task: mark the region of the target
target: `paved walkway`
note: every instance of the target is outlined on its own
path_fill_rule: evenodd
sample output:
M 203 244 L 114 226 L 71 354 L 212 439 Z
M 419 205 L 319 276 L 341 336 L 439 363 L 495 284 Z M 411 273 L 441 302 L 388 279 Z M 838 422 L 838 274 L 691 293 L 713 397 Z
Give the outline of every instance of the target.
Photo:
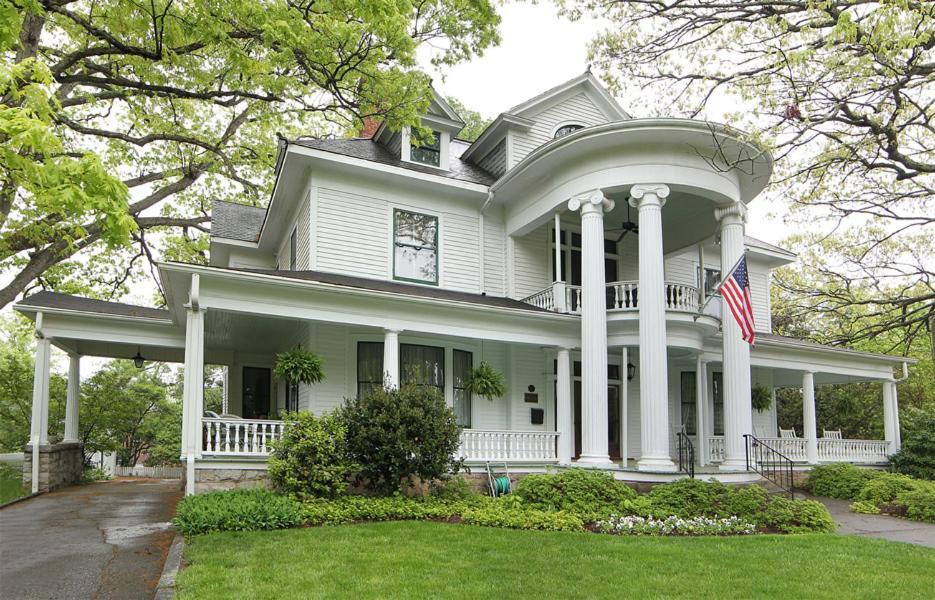
M 824 504 L 828 509 L 837 526 L 837 531 L 841 534 L 880 538 L 900 542 L 904 542 L 924 546 L 935 547 L 935 524 L 924 523 L 883 515 L 868 515 L 856 513 L 849 510 L 850 501 L 820 497 L 806 496 Z
M 14 599 L 152 599 L 174 531 L 169 527 L 175 506 L 182 494 L 180 481 L 173 480 L 119 479 L 112 481 L 71 487 L 15 504 L 0 511 L 0 597 Z

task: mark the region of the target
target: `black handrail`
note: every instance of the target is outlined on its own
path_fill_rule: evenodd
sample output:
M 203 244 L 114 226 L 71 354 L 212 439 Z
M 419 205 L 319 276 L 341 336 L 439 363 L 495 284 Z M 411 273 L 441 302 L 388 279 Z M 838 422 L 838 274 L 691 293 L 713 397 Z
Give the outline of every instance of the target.
M 694 478 L 695 474 L 694 470 L 695 466 L 695 453 L 692 441 L 685 432 L 679 431 L 677 434 L 678 458 L 678 467 L 679 471 L 688 474 L 690 478 Z
M 746 467 L 748 471 L 753 470 L 789 494 L 790 499 L 794 499 L 793 461 L 783 454 L 752 435 L 744 434 L 745 444 Z

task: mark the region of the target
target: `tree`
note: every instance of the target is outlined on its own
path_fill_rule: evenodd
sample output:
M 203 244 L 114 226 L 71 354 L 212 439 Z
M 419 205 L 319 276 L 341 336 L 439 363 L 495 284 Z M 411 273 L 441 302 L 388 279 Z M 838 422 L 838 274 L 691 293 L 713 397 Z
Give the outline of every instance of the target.
M 470 109 L 464 105 L 461 101 L 454 97 L 449 96 L 445 99 L 448 103 L 459 115 L 465 123 L 465 125 L 458 135 L 459 139 L 471 142 L 475 141 L 480 135 L 490 124 L 491 120 L 484 117 L 478 112 Z
M 935 337 L 935 268 L 930 244 L 935 215 L 935 95 L 935 4 L 918 0 L 892 1 L 812 0 L 688 0 L 684 2 L 559 0 L 572 19 L 590 11 L 608 18 L 614 25 L 593 41 L 592 56 L 615 89 L 640 87 L 658 114 L 678 113 L 693 117 L 713 111 L 715 104 L 732 103 L 737 108 L 724 116 L 730 124 L 754 131 L 754 137 L 771 148 L 778 163 L 774 189 L 803 209 L 797 216 L 815 224 L 824 218 L 828 230 L 846 231 L 838 248 L 829 248 L 825 258 L 829 270 L 840 270 L 858 284 L 837 286 L 828 297 L 828 308 L 859 319 L 855 326 L 873 322 L 863 330 L 862 339 L 894 328 L 910 334 L 922 327 Z M 856 303 L 866 309 L 854 315 L 846 309 Z M 673 97 L 671 106 L 658 100 Z
M 447 65 L 462 61 L 498 42 L 499 18 L 489 0 L 355 0 L 326 4 L 309 0 L 227 0 L 131 2 L 127 0 L 0 0 L 0 268 L 8 276 L 0 288 L 0 308 L 33 286 L 102 295 L 118 295 L 161 250 L 166 256 L 203 260 L 209 201 L 220 198 L 258 205 L 268 194 L 277 141 L 274 131 L 290 136 L 323 134 L 333 127 L 378 114 L 394 129 L 415 122 L 429 100 L 429 80 L 416 66 L 416 51 L 429 42 L 434 49 L 433 64 Z

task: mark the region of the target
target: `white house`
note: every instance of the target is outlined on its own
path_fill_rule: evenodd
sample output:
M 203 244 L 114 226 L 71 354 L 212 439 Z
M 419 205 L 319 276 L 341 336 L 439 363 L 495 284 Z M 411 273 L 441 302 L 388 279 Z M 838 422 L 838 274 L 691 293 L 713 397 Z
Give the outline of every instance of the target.
M 796 260 L 789 251 L 744 235 L 747 207 L 769 183 L 772 158 L 730 126 L 685 119 L 632 119 L 588 72 L 502 113 L 473 144 L 456 138 L 464 122 L 437 94 L 422 122 L 436 132 L 434 143 L 412 146 L 408 133 L 379 128 L 372 138 L 283 141 L 277 158 L 275 187 L 267 209 L 219 202 L 213 206 L 210 266 L 161 263 L 158 272 L 168 297 L 167 311 L 42 292 L 19 302 L 15 309 L 34 318 L 38 337 L 32 437 L 40 450 L 47 447 L 48 364 L 51 343 L 71 354 L 66 443 L 76 438 L 79 359 L 84 355 L 185 362 L 183 458 L 188 464 L 188 491 L 226 477 L 245 478 L 264 472 L 269 440 L 281 433 L 280 410 L 326 412 L 349 397 L 402 376 L 440 389 L 464 426 L 462 452 L 469 463 L 508 462 L 516 469 L 575 463 L 611 469 L 621 478 L 667 477 L 676 470 L 677 434 L 683 430 L 695 451 L 695 461 L 727 473 L 747 471 L 746 435 L 752 435 L 803 465 L 826 461 L 883 462 L 899 445 L 896 384 L 906 373 L 907 359 L 818 345 L 770 333 L 770 270 Z M 881 381 L 886 440 L 849 440 L 816 431 L 814 385 L 859 381 Z M 746 251 L 758 334 L 755 346 L 748 346 L 720 298 L 712 295 L 724 265 L 733 265 Z M 783 438 L 777 430 L 775 402 L 762 413 L 751 409 L 751 385 L 769 388 L 792 386 L 803 388 L 805 430 Z M 293 389 L 271 376 L 275 354 L 301 344 L 323 357 L 327 381 Z M 471 368 L 485 360 L 507 376 L 508 394 L 495 401 L 472 397 L 463 389 Z M 203 417 L 203 364 L 228 366 L 228 415 Z

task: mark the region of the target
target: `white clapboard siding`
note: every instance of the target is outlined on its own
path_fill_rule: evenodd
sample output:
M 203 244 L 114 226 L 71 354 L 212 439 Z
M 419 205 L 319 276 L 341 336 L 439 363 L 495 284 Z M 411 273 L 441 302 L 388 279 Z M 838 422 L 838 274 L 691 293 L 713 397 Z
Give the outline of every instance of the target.
M 693 286 L 697 285 L 696 267 L 697 261 L 686 255 L 682 254 L 677 256 L 671 257 L 665 260 L 665 281 L 668 282 Z
M 487 171 L 497 177 L 502 176 L 506 170 L 506 145 L 504 139 L 492 149 L 484 158 L 480 160 L 479 165 Z
M 479 293 L 480 258 L 478 234 L 479 230 L 479 217 L 449 213 L 445 213 L 440 226 L 440 238 L 442 257 L 441 265 L 442 271 L 442 284 L 447 288 L 474 293 Z
M 490 400 L 480 397 L 473 397 L 472 402 L 473 407 L 472 414 L 472 429 L 499 430 L 504 430 L 508 428 L 507 411 L 510 404 L 510 393 L 503 397 Z M 487 362 L 500 373 L 507 373 L 506 344 L 498 342 L 483 341 L 482 346 L 482 351 L 474 357 L 476 365 L 482 360 Z
M 513 271 L 515 296 L 520 299 L 542 290 L 551 283 L 548 258 L 549 247 L 548 226 L 545 225 L 524 236 L 514 238 L 514 266 Z
M 526 133 L 517 132 L 513 139 L 513 164 L 517 163 L 538 147 L 553 139 L 554 133 L 557 126 L 564 123 L 579 123 L 587 126 L 605 123 L 610 121 L 585 93 L 580 93 L 536 114 L 523 116 L 535 122 L 534 126 Z
M 499 218 L 492 215 L 485 215 L 484 220 L 484 293 L 495 296 L 504 296 L 506 292 L 505 287 L 506 259 L 505 232 L 504 222 Z
M 299 270 L 306 270 L 310 268 L 310 254 L 311 234 L 310 211 L 310 198 L 306 195 L 298 215 L 297 222 L 297 247 L 296 268 Z
M 313 412 L 319 415 L 333 410 L 342 405 L 350 387 L 356 386 L 356 348 L 351 347 L 348 338 L 348 329 L 344 326 L 321 323 L 316 323 L 313 337 L 314 343 L 313 348 L 322 360 L 326 376 L 325 380 L 313 386 L 310 406 Z M 353 378 L 352 382 L 347 378 Z
M 771 318 L 769 304 L 769 273 L 764 271 L 762 267 L 755 269 L 753 264 L 750 265 L 750 279 L 751 293 L 756 330 L 764 332 L 771 332 Z
M 548 413 L 552 411 L 547 405 L 547 397 L 546 380 L 544 372 L 544 358 L 543 349 L 533 346 L 514 345 L 510 348 L 512 367 L 509 371 L 514 375 L 508 384 L 512 424 L 511 429 L 526 431 L 538 431 L 546 429 L 548 421 L 548 414 L 542 425 L 532 425 L 530 408 L 542 408 Z M 529 385 L 534 385 L 538 396 L 538 403 L 525 403 L 524 397 Z
M 376 278 L 387 278 L 391 262 L 390 221 L 391 217 L 385 200 L 324 187 L 319 189 L 318 216 L 316 227 L 317 259 L 319 270 Z

